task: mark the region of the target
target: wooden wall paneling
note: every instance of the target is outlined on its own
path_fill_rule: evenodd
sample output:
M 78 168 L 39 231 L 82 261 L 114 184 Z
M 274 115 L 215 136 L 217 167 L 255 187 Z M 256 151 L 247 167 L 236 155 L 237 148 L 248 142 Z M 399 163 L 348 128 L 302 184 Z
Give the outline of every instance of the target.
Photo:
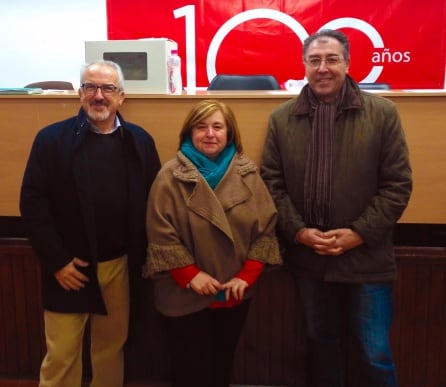
M 391 342 L 399 377 L 400 387 L 433 387 L 446 386 L 446 368 L 443 361 L 446 356 L 446 336 L 444 332 L 446 324 L 446 248 L 411 248 L 397 248 L 397 258 L 399 277 L 395 285 L 395 314 L 391 334 Z M 301 304 L 295 292 L 293 281 L 289 273 L 281 268 L 265 272 L 260 280 L 258 292 L 252 303 L 251 310 L 236 353 L 233 382 L 239 384 L 279 385 L 305 387 L 305 337 Z M 37 379 L 41 360 L 45 351 L 40 293 L 40 279 L 39 262 L 28 245 L 3 245 L 0 239 L 0 379 Z M 144 303 L 134 321 L 126 348 L 126 379 L 128 383 L 168 380 L 170 371 L 162 319 L 153 305 L 153 287 L 151 281 L 146 281 L 143 293 Z
M 401 344 L 402 330 L 403 320 L 401 317 L 402 313 L 401 312 L 403 305 L 403 299 L 398 295 L 403 294 L 403 277 L 401 273 L 402 269 L 398 266 L 398 272 L 399 272 L 397 281 L 395 282 L 394 293 L 394 311 L 392 324 L 390 334 L 390 343 L 393 356 L 395 362 L 397 367 L 398 375 L 400 380 L 399 370 L 400 372 L 400 360 L 402 351 Z
M 414 301 L 415 297 L 415 289 L 413 285 L 415 282 L 415 264 L 405 264 L 399 268 L 399 277 L 397 281 L 402 287 L 399 287 L 400 293 L 397 294 L 398 308 L 394 311 L 399 323 L 398 329 L 399 331 L 398 352 L 399 356 L 394 359 L 397 366 L 399 382 L 402 386 L 409 386 L 413 377 L 412 373 L 414 364 L 414 333 L 413 329 L 414 325 L 415 315 Z
M 305 356 L 306 338 L 303 315 L 300 297 L 296 291 L 294 280 L 288 271 L 281 269 L 279 273 L 275 277 L 271 276 L 271 280 L 274 297 L 271 303 L 271 314 L 276 316 L 273 320 L 273 328 L 270 334 L 272 346 L 276 348 L 271 360 L 271 372 L 272 374 L 271 385 L 306 386 L 305 373 Z
M 1 301 L 0 306 L 1 307 L 0 314 L 1 323 L 0 336 L 0 375 L 16 375 L 17 371 L 16 360 L 18 356 L 14 338 L 16 337 L 17 333 L 15 329 L 14 312 L 15 308 L 13 294 L 13 282 L 12 271 L 9 259 L 4 259 L 3 256 L 0 260 L 0 280 L 1 288 L 0 297 Z
M 14 338 L 17 351 L 18 351 L 17 362 L 17 371 L 19 374 L 26 373 L 29 369 L 30 357 L 29 359 L 28 331 L 27 325 L 32 321 L 27 319 L 26 311 L 27 301 L 27 295 L 25 292 L 24 270 L 23 256 L 19 255 L 15 255 L 13 265 L 11 266 L 13 298 L 15 301 L 14 315 L 12 317 L 17 332 Z
M 428 350 L 427 346 L 427 342 L 429 334 L 428 329 L 430 294 L 429 289 L 431 278 L 432 262 L 425 263 L 417 263 L 415 266 L 415 281 L 414 285 L 415 289 L 415 298 L 412 300 L 414 309 L 413 334 L 413 351 L 417 353 L 412 357 L 415 361 L 412 365 L 412 383 L 416 386 L 422 385 L 426 382 L 427 358 L 427 354 Z
M 237 384 L 246 384 L 299 386 L 305 387 L 304 353 L 305 342 L 300 301 L 296 295 L 293 281 L 289 273 L 281 268 L 264 272 L 259 282 L 258 290 L 252 302 L 251 307 L 244 330 L 241 336 L 235 357 L 235 364 L 233 378 L 233 382 Z
M 295 307 L 298 299 L 293 282 L 290 274 L 280 268 L 274 278 L 272 272 L 269 281 L 269 299 L 260 299 L 259 303 L 269 306 L 270 310 L 266 310 L 265 313 L 271 315 L 271 327 L 265 326 L 264 333 L 269 339 L 270 355 L 268 361 L 264 366 L 269 365 L 269 377 L 270 385 L 295 385 L 297 377 L 304 375 L 299 372 L 299 366 L 302 362 L 302 358 L 297 358 L 295 349 L 298 343 L 298 333 L 301 327 L 299 316 Z
M 0 346 L 4 349 L 4 358 L 0 366 L 0 375 L 21 375 L 25 377 L 31 377 L 37 374 L 40 367 L 40 362 L 44 352 L 43 324 L 40 291 L 40 273 L 38 261 L 29 246 L 0 246 L 0 268 L 2 304 L 2 327 L 1 334 L 5 345 Z
M 391 91 L 380 93 L 394 102 L 400 113 L 408 142 L 413 170 L 414 188 L 409 204 L 400 221 L 401 223 L 446 224 L 446 159 L 444 130 L 446 93 L 442 91 Z M 154 137 L 162 162 L 166 161 L 174 156 L 178 145 L 178 133 L 184 118 L 194 104 L 205 98 L 215 98 L 223 100 L 234 109 L 240 128 L 246 154 L 256 162 L 260 161 L 269 115 L 273 109 L 294 95 L 286 92 L 244 91 L 198 91 L 179 96 L 161 95 L 127 95 L 122 110 L 124 117 L 148 130 Z M 79 99 L 77 93 L 68 94 L 52 94 L 21 96 L 16 95 L 0 96 L 0 130 L 2 137 L 0 144 L 0 173 L 2 185 L 0 187 L 0 216 L 19 216 L 18 204 L 19 190 L 30 147 L 37 130 L 50 123 L 75 115 L 79 108 Z M 430 135 L 425 135 L 427 127 Z
M 0 375 L 6 374 L 6 360 L 7 362 L 5 336 L 6 328 L 5 326 L 8 320 L 6 316 L 8 306 L 6 302 L 7 298 L 5 293 L 6 292 L 2 289 L 8 285 L 4 278 L 5 278 L 5 269 L 6 265 L 3 263 L 3 259 L 0 259 L 0 285 L 1 289 L 0 294 L 0 321 L 1 325 L 0 334 Z
M 271 326 L 270 317 L 259 301 L 262 300 L 268 305 L 271 297 L 268 291 L 263 291 L 268 284 L 268 274 L 263 274 L 259 281 L 259 285 L 257 293 L 253 299 L 251 304 L 245 327 L 241 335 L 235 356 L 233 378 L 234 382 L 245 385 L 250 376 L 248 370 L 254 370 L 254 378 L 251 382 L 258 384 L 258 380 L 267 380 L 269 373 L 268 367 L 262 367 L 262 364 L 269 364 L 270 352 L 265 350 L 268 346 L 269 341 L 266 326 Z
M 270 308 L 274 296 L 271 293 L 271 285 L 267 274 L 260 279 L 258 290 L 252 302 L 250 313 L 248 317 L 242 337 L 240 339 L 238 350 L 242 353 L 245 360 L 244 368 L 245 378 L 239 382 L 247 383 L 249 379 L 254 384 L 258 384 L 262 381 L 269 385 L 271 371 L 269 366 L 271 363 L 271 356 L 273 349 L 271 346 L 272 324 L 273 317 Z
M 46 350 L 44 331 L 43 312 L 41 297 L 41 277 L 40 264 L 29 246 L 26 253 L 22 258 L 24 260 L 23 275 L 26 305 L 26 317 L 28 334 L 27 338 L 29 345 L 29 359 L 30 375 L 35 375 L 39 373 L 41 362 Z
M 446 355 L 446 338 L 443 330 L 446 325 L 446 248 L 405 248 L 397 248 L 397 257 L 399 277 L 396 283 L 395 292 L 395 318 L 391 333 L 391 342 L 397 368 L 400 387 L 433 387 L 446 386 L 446 371 L 443 360 Z
M 11 341 L 13 340 L 15 332 L 13 331 L 14 325 L 12 321 L 11 314 L 14 310 L 12 300 L 12 290 L 11 269 L 8 260 L 3 258 L 0 261 L 0 284 L 1 288 L 0 295 L 0 318 L 1 322 L 0 337 L 0 375 L 8 375 L 11 371 L 10 361 L 14 359 L 15 352 L 10 353 L 9 349 L 11 346 Z
M 446 386 L 446 374 L 444 371 L 445 365 L 444 358 L 446 354 L 446 336 L 445 332 L 446 310 L 446 269 L 444 264 L 440 267 L 432 264 L 431 277 L 429 289 L 429 298 L 428 323 L 427 330 L 429 334 L 427 338 L 427 351 L 426 362 L 427 366 L 426 371 L 426 386 Z

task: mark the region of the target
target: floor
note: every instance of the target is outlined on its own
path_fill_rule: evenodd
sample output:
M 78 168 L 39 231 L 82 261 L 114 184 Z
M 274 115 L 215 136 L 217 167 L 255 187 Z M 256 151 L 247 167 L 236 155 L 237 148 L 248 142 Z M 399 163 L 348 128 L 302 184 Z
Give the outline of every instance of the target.
M 31 380 L 10 380 L 0 379 L 0 387 L 38 387 L 38 382 Z M 135 383 L 125 384 L 125 387 L 168 387 L 171 385 L 167 382 L 146 382 L 144 383 Z M 234 384 L 229 387 L 267 387 L 269 386 L 239 385 Z M 273 385 L 268 387 L 274 387 Z M 280 387 L 279 385 L 275 387 Z
M 0 379 L 0 387 L 38 387 L 38 381 L 30 380 L 10 380 Z M 135 383 L 125 384 L 125 386 L 123 387 L 169 387 L 169 383 L 163 382 L 152 382 L 148 383 Z

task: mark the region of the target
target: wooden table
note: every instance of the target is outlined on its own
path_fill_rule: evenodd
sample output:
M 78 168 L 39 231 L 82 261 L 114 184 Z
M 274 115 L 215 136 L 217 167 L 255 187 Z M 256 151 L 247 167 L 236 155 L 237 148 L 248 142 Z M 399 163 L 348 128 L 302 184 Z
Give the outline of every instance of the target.
M 423 91 L 379 91 L 380 94 L 395 102 L 401 115 L 409 145 L 414 179 L 414 191 L 408 207 L 400 221 L 404 223 L 413 223 L 446 224 L 446 91 Z M 178 134 L 184 118 L 194 104 L 204 98 L 215 98 L 223 100 L 233 108 L 240 126 L 245 153 L 259 163 L 269 115 L 274 108 L 295 95 L 284 91 L 198 91 L 177 96 L 163 95 L 128 95 L 121 111 L 126 120 L 139 124 L 151 133 L 155 139 L 162 163 L 173 157 L 178 147 Z M 76 92 L 55 92 L 38 95 L 14 95 L 0 96 L 0 216 L 19 216 L 18 201 L 19 191 L 24 168 L 33 139 L 38 130 L 46 125 L 76 114 L 80 106 L 79 98 Z

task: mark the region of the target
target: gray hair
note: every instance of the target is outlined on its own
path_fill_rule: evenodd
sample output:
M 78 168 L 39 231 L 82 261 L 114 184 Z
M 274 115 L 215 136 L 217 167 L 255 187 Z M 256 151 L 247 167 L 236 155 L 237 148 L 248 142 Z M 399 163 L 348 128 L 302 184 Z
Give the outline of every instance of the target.
M 312 34 L 304 40 L 303 47 L 303 60 L 311 43 L 316 40 L 322 38 L 332 38 L 336 39 L 340 43 L 343 48 L 343 55 L 345 60 L 350 60 L 350 44 L 345 34 L 338 30 L 324 29 Z
M 116 72 L 118 76 L 118 86 L 121 91 L 125 90 L 124 89 L 124 78 L 122 70 L 120 66 L 120 65 L 115 62 L 107 60 L 98 60 L 83 65 L 81 68 L 80 75 L 80 84 L 82 84 L 85 73 L 88 68 L 94 65 L 100 65 L 107 66 L 113 68 Z

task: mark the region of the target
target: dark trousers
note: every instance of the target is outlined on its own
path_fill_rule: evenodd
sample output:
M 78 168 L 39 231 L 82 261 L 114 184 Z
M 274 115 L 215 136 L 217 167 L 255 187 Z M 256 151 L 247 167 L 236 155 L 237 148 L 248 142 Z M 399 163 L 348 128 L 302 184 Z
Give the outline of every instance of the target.
M 397 387 L 396 372 L 391 353 L 389 341 L 389 332 L 392 318 L 393 300 L 393 283 L 381 283 L 351 284 L 329 283 L 312 279 L 298 278 L 300 293 L 305 310 L 308 340 L 308 378 L 310 387 L 345 387 L 346 377 L 344 370 L 345 364 L 346 336 L 350 338 L 355 356 L 355 364 L 358 368 L 359 380 L 355 382 L 355 387 Z
M 172 387 L 226 387 L 230 385 L 233 365 L 234 353 L 248 313 L 250 301 L 245 301 L 239 306 L 232 308 L 208 308 L 189 315 L 178 317 L 165 317 L 172 374 Z

